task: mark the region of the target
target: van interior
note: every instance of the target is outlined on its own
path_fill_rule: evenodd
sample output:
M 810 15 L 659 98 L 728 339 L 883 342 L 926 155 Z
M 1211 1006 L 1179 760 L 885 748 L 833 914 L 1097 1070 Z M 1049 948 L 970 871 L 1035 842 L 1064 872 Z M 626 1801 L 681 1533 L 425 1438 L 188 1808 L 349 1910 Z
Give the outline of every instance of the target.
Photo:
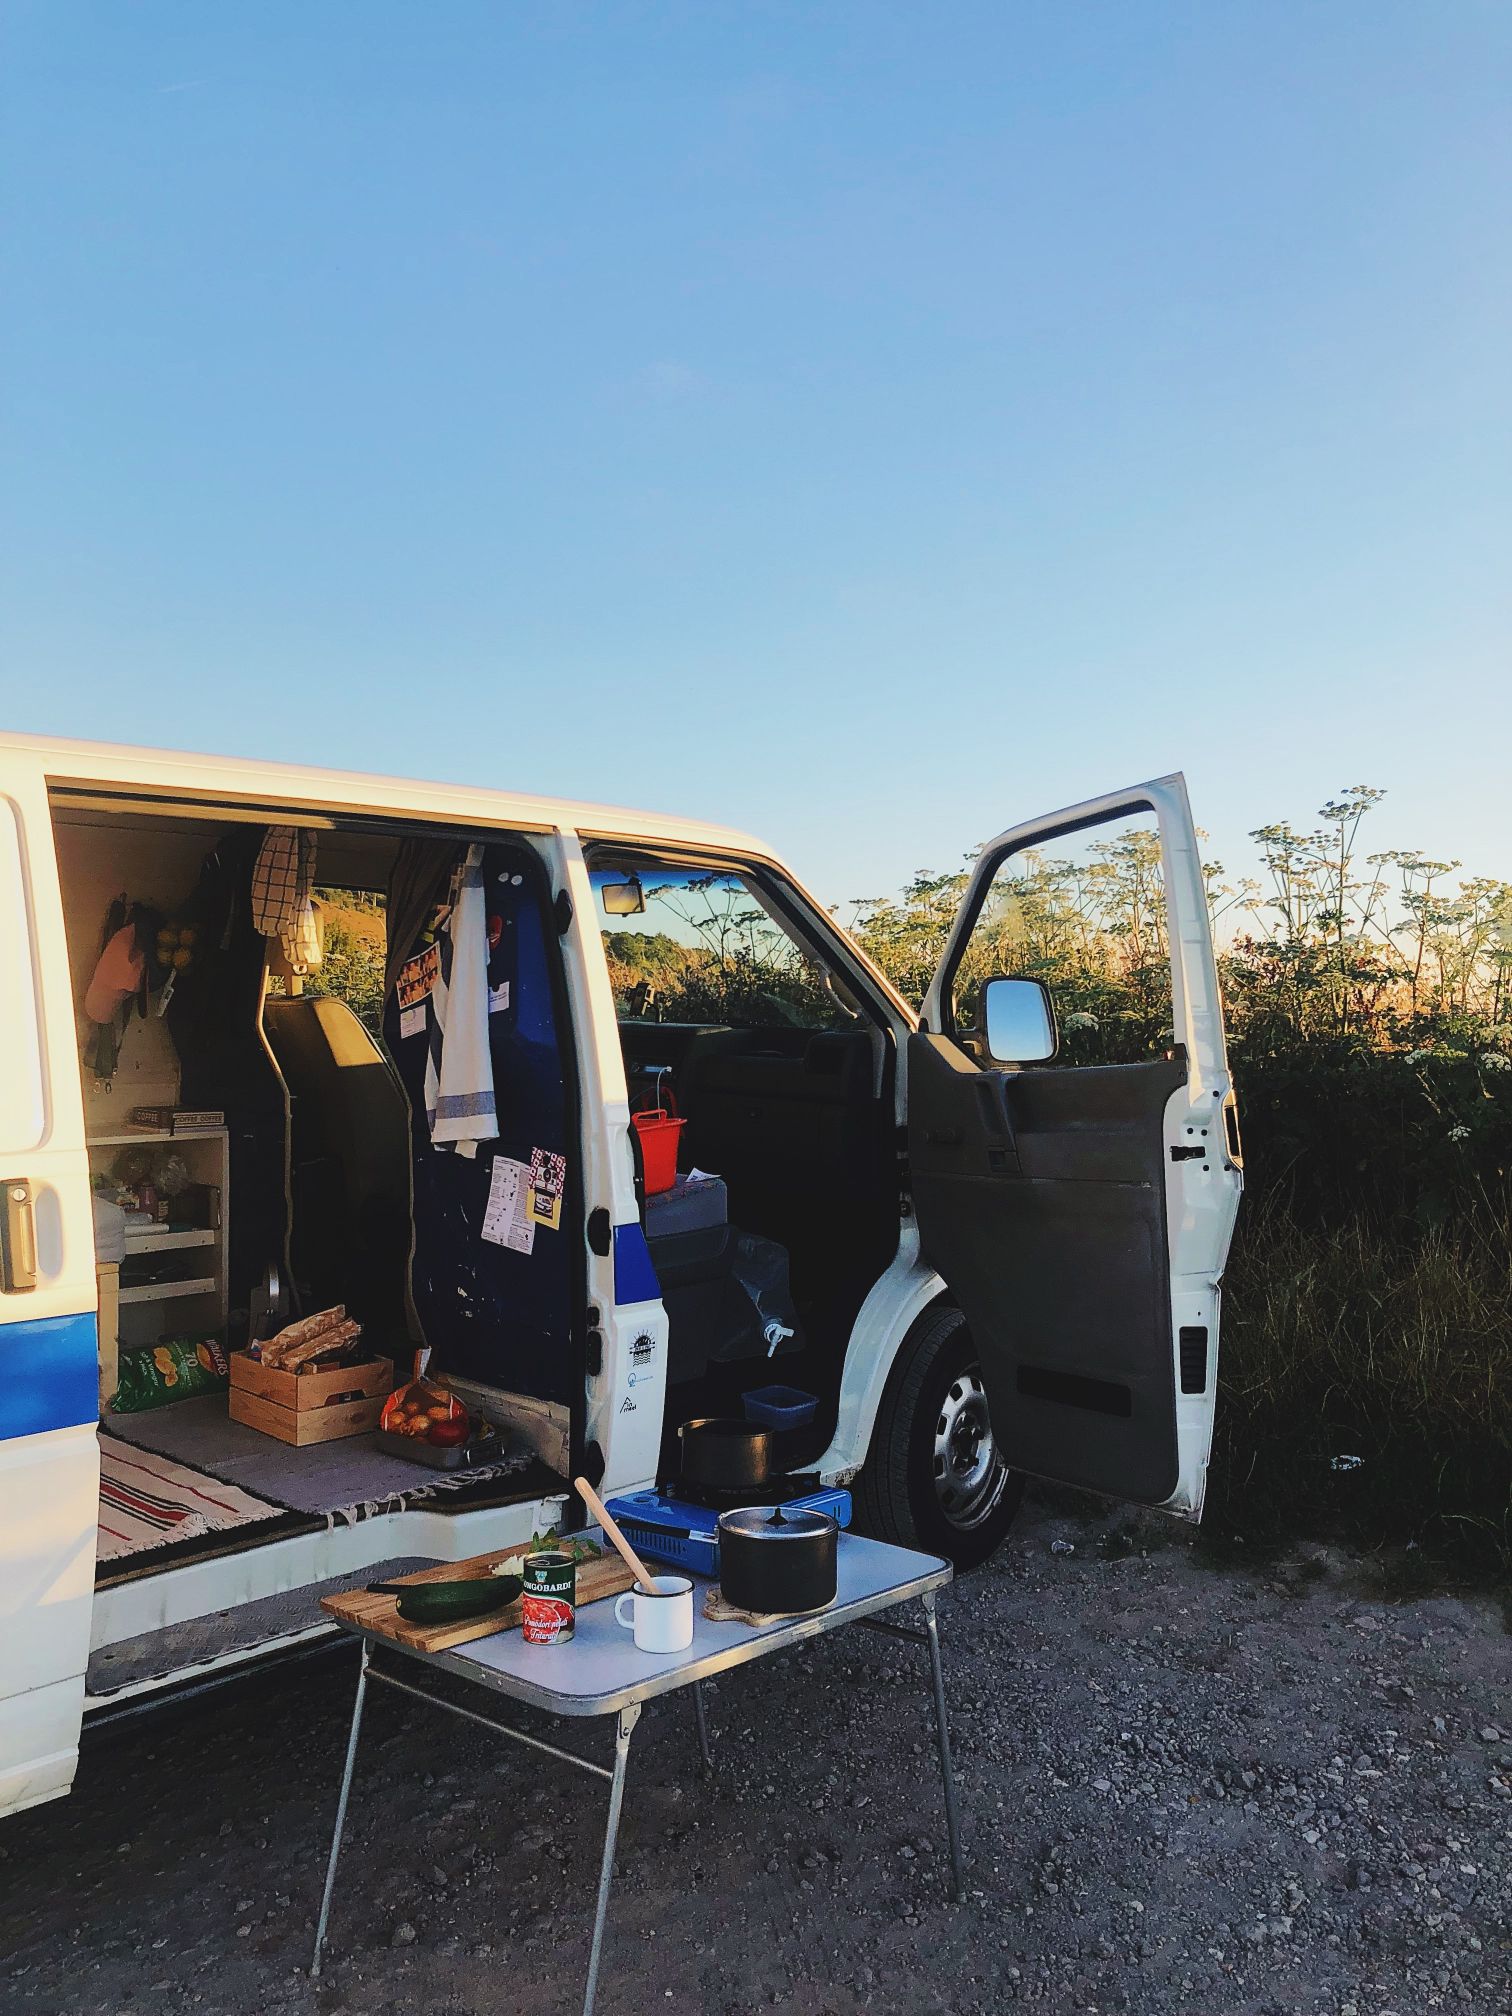
M 588 854 L 615 999 L 632 1112 L 678 1119 L 678 1187 L 666 1193 L 641 1183 L 648 1246 L 669 1319 L 669 1385 L 661 1468 L 674 1476 L 679 1423 L 706 1414 L 741 1414 L 744 1394 L 774 1383 L 818 1400 L 809 1422 L 780 1432 L 778 1452 L 789 1470 L 814 1462 L 832 1438 L 844 1352 L 861 1304 L 896 1252 L 899 1221 L 899 1145 L 895 1123 L 895 1046 L 884 1021 L 854 992 L 777 881 L 765 882 L 758 870 L 602 845 Z M 720 1178 L 710 1193 L 683 1180 L 694 1171 Z
M 401 1041 L 397 1000 L 384 1007 L 385 911 L 397 885 L 413 952 L 425 942 L 466 837 L 320 829 L 313 871 L 337 900 L 311 903 L 316 939 L 289 950 L 256 928 L 249 891 L 267 829 L 188 812 L 99 809 L 78 801 L 54 805 L 55 836 L 78 1018 L 87 1137 L 96 1199 L 125 1210 L 125 1239 L 102 1358 L 102 1455 L 127 1497 L 102 1498 L 97 1584 L 103 1587 L 324 1524 L 425 1503 L 442 1514 L 560 1494 L 581 1436 L 581 1285 L 565 1231 L 524 1253 L 481 1243 L 475 1234 L 490 1179 L 487 1159 L 432 1152 L 425 1113 L 426 1042 Z M 409 1378 L 418 1345 L 431 1346 L 433 1371 L 476 1383 L 469 1407 L 500 1427 L 497 1459 L 468 1472 L 438 1472 L 386 1451 L 375 1433 L 296 1446 L 232 1419 L 224 1377 L 193 1397 L 116 1411 L 151 1383 L 124 1378 L 130 1359 L 161 1353 L 167 1384 L 194 1385 L 168 1347 L 218 1343 L 222 1357 L 335 1303 L 362 1326 L 363 1356 L 392 1361 L 397 1382 Z M 513 1011 L 490 1017 L 488 1035 L 501 1115 L 498 1152 L 564 1154 L 576 1131 L 575 1093 L 544 864 L 527 841 L 492 835 L 482 855 L 505 926 L 496 955 L 515 975 Z M 124 917 L 137 919 L 138 938 L 159 934 L 168 956 L 121 1000 L 98 991 Z M 164 1462 L 226 1485 L 239 1524 L 179 1517 Z
M 54 794 L 54 826 L 76 1003 L 91 1174 L 99 1204 L 126 1226 L 113 1292 L 102 1263 L 102 1456 L 116 1483 L 100 1507 L 99 1588 L 403 1505 L 443 1515 L 561 1495 L 584 1454 L 584 1376 L 589 1337 L 572 1024 L 547 865 L 529 835 L 457 833 L 365 818 L 277 828 L 230 822 L 212 806 L 134 805 L 74 786 Z M 646 1245 L 671 1328 L 663 1479 L 676 1478 L 679 1421 L 741 1410 L 744 1394 L 777 1383 L 813 1397 L 812 1416 L 778 1440 L 784 1470 L 811 1465 L 833 1434 L 840 1368 L 855 1313 L 897 1248 L 898 1196 L 892 1039 L 778 888 L 750 870 L 599 845 L 590 856 L 636 1123 Z M 227 1356 L 335 1303 L 362 1326 L 362 1349 L 407 1379 L 416 1350 L 499 1433 L 495 1460 L 455 1473 L 409 1463 L 374 1432 L 294 1444 L 232 1418 L 224 1377 L 192 1397 L 127 1408 L 128 1371 L 153 1361 L 161 1384 L 201 1342 Z M 469 1154 L 432 1142 L 436 1020 L 414 997 L 414 973 L 435 974 L 438 937 L 464 861 L 481 868 L 487 926 L 487 1043 L 498 1135 Z M 494 1162 L 556 1158 L 556 1215 L 494 1235 L 482 1229 L 500 1198 Z M 299 930 L 265 934 L 252 895 L 274 841 L 274 867 L 302 875 L 312 902 Z M 181 1470 L 215 1518 L 184 1517 L 168 1478 Z M 122 932 L 158 955 L 121 970 Z

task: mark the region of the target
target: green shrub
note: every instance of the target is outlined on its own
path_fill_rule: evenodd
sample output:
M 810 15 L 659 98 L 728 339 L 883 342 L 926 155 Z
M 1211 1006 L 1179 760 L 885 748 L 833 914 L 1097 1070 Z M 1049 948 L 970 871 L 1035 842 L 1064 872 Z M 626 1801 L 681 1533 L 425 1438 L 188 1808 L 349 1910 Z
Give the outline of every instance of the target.
M 1406 850 L 1361 857 L 1360 827 L 1382 793 L 1355 786 L 1321 809 L 1314 831 L 1280 823 L 1255 830 L 1262 875 L 1230 886 L 1217 863 L 1206 869 L 1245 1146 L 1247 1193 L 1227 1279 L 1215 1450 L 1207 1505 L 1214 1525 L 1253 1540 L 1336 1530 L 1359 1542 L 1409 1541 L 1482 1570 L 1512 1572 L 1512 884 L 1480 877 L 1449 883 L 1458 866 Z M 1060 1007 L 1064 1064 L 1091 1066 L 1148 1056 L 1160 1015 L 1145 921 L 1159 907 L 1158 856 L 1148 839 L 1106 844 L 1092 870 L 1043 854 L 1026 855 L 998 929 L 974 937 L 963 972 L 1023 971 L 1045 980 Z M 879 965 L 916 1001 L 929 983 L 968 877 L 918 873 L 898 898 L 857 904 L 856 931 Z
M 1262 1203 L 1243 1219 L 1226 1281 L 1214 1462 L 1210 1475 L 1209 1518 L 1251 1540 L 1334 1531 L 1360 1543 L 1412 1542 L 1481 1570 L 1512 1572 L 1512 1223 L 1473 1220 L 1394 1242 L 1357 1217 L 1330 1228 L 1303 1229 L 1282 1209 Z M 1334 1468 L 1337 1457 L 1360 1457 L 1359 1467 Z

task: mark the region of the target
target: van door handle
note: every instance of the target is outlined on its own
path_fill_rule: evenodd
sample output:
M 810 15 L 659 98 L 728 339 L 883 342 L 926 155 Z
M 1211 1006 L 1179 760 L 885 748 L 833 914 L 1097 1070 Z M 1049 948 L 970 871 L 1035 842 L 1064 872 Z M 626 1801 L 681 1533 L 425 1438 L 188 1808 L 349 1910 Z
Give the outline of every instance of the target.
M 961 1147 L 964 1138 L 961 1130 L 956 1128 L 926 1129 L 925 1138 L 929 1145 L 948 1147 Z
M 4 1180 L 3 1214 L 0 1218 L 0 1286 L 6 1293 L 34 1290 L 37 1284 L 37 1253 L 33 1190 L 30 1179 L 14 1178 Z

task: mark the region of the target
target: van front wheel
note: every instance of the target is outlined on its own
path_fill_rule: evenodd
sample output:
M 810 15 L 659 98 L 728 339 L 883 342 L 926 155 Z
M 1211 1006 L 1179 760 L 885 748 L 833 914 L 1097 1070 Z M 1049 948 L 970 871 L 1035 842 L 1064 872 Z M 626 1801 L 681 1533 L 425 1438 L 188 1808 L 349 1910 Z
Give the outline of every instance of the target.
M 878 1538 L 947 1557 L 962 1571 L 982 1563 L 1004 1540 L 1023 1496 L 1024 1478 L 1007 1467 L 997 1449 L 976 1350 L 961 1312 L 945 1305 L 928 1311 L 913 1327 L 901 1348 L 880 1408 L 868 1457 L 854 1488 L 858 1526 Z

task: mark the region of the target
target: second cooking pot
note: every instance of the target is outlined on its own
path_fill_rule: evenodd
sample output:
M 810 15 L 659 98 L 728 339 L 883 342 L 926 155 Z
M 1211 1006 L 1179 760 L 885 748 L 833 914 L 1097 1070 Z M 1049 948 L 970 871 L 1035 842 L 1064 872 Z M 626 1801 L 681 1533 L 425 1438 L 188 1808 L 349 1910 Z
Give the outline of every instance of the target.
M 837 1588 L 838 1523 L 830 1514 L 804 1509 L 759 1506 L 728 1512 L 719 1518 L 719 1577 L 721 1593 L 734 1607 L 755 1612 L 786 1614 L 820 1609 L 834 1600 Z
M 758 1493 L 768 1480 L 772 1439 L 771 1431 L 737 1418 L 707 1417 L 684 1422 L 679 1429 L 681 1481 L 700 1487 L 723 1491 L 731 1490 Z

